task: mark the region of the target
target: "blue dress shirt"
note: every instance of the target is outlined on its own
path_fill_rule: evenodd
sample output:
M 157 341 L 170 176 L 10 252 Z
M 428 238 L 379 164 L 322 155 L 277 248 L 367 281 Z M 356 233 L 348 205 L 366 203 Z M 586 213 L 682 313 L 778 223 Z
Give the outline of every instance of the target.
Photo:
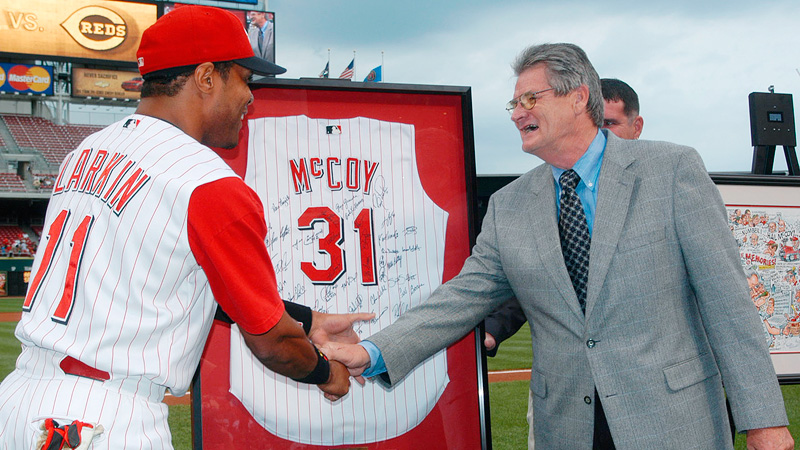
M 579 175 L 581 180 L 576 187 L 576 192 L 581 200 L 587 221 L 588 228 L 591 236 L 597 202 L 597 184 L 607 139 L 605 134 L 608 130 L 598 130 L 597 134 L 582 157 L 578 160 L 572 168 Z M 556 195 L 556 205 L 558 217 L 560 217 L 560 203 L 561 187 L 558 181 L 560 176 L 567 170 L 558 168 L 553 166 L 552 171 L 555 183 Z

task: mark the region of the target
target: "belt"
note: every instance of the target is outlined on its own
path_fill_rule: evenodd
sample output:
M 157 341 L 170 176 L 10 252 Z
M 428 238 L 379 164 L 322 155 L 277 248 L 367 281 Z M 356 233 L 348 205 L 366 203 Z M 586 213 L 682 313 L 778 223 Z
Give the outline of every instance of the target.
M 99 381 L 106 381 L 110 379 L 109 373 L 92 367 L 70 356 L 67 356 L 60 362 L 59 367 L 67 374 L 93 379 Z

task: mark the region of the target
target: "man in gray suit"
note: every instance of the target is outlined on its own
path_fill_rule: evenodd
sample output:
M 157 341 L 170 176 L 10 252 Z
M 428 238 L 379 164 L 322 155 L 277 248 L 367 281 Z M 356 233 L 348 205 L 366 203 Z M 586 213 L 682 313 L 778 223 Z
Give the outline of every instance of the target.
M 328 346 L 327 353 L 350 367 L 351 373 L 372 376 L 385 370 L 389 380 L 398 381 L 425 358 L 466 334 L 497 306 L 516 295 L 531 326 L 534 358 L 530 385 L 533 395 L 536 446 L 548 449 L 732 448 L 724 396 L 729 398 L 736 427 L 746 432 L 749 449 L 789 449 L 793 447 L 781 393 L 747 288 L 736 245 L 728 227 L 724 206 L 696 151 L 672 143 L 621 139 L 602 129 L 603 107 L 599 78 L 584 52 L 572 44 L 546 44 L 527 48 L 513 65 L 518 78 L 513 99 L 508 105 L 525 151 L 546 161 L 497 192 L 491 197 L 480 235 L 460 274 L 436 290 L 428 300 L 358 346 Z M 578 228 L 582 220 L 584 239 L 560 238 L 561 228 Z M 588 261 L 581 262 L 571 251 L 575 246 L 584 248 Z M 577 186 L 563 181 L 578 174 Z
M 644 120 L 640 113 L 638 94 L 626 82 L 613 78 L 602 78 L 600 82 L 604 104 L 604 111 L 602 128 L 606 129 L 623 139 L 638 139 L 642 132 Z M 515 334 L 527 321 L 524 312 L 515 297 L 502 305 L 488 316 L 484 322 L 485 334 L 484 343 L 488 356 L 492 357 L 497 354 L 500 343 Z M 527 419 L 529 426 L 528 449 L 533 450 L 535 446 L 533 423 L 533 391 L 529 392 Z
M 248 35 L 251 45 L 256 56 L 267 60 L 271 62 L 275 62 L 274 34 L 274 24 L 268 15 L 269 13 L 261 11 L 250 11 L 248 15 L 250 22 L 250 26 L 248 30 Z
M 602 128 L 606 129 L 623 139 L 638 139 L 643 129 L 644 119 L 640 114 L 638 94 L 626 82 L 613 78 L 602 78 L 600 81 L 604 104 L 604 113 Z M 511 299 L 502 305 L 485 319 L 485 337 L 484 342 L 489 356 L 495 356 L 500 343 L 513 335 L 527 322 L 523 310 L 515 299 Z M 528 447 L 532 447 L 531 442 Z

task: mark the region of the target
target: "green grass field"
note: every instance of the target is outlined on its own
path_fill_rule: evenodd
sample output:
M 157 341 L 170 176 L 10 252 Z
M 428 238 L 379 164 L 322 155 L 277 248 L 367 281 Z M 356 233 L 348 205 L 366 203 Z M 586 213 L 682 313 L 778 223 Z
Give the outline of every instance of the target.
M 526 419 L 528 391 L 528 381 L 515 381 L 517 382 L 492 383 L 489 387 L 493 449 L 500 450 L 523 449 L 526 447 L 528 425 Z M 531 354 L 529 327 L 524 326 L 518 333 L 502 343 L 496 357 L 488 359 L 488 370 L 502 370 L 518 368 L 530 368 Z M 783 385 L 782 389 L 790 424 L 790 431 L 796 442 L 796 448 L 800 449 L 800 385 Z M 745 435 L 737 434 L 735 445 L 736 450 L 746 450 Z
M 528 426 L 526 420 L 528 389 L 528 380 L 496 383 L 491 383 L 489 387 L 492 441 L 494 450 L 517 450 L 526 448 Z M 498 370 L 530 368 L 531 355 L 530 336 L 527 327 L 523 327 L 521 331 L 501 345 L 500 350 L 495 358 L 489 358 L 488 365 L 489 371 Z M 173 444 L 176 450 L 191 450 L 191 414 L 189 405 L 170 406 L 170 417 L 169 421 L 173 436 Z M 0 322 L 0 379 L 4 377 L 13 370 L 14 362 L 21 348 L 13 335 L 15 323 Z M 790 430 L 800 449 L 800 385 L 782 386 L 790 423 Z M 14 312 L 20 310 L 22 302 L 21 298 L 0 298 L 0 312 Z M 736 450 L 742 450 L 746 448 L 743 436 L 737 435 Z
M 22 304 L 23 300 L 21 297 L 8 297 L 4 298 L 0 298 L 0 312 L 17 312 L 21 311 Z

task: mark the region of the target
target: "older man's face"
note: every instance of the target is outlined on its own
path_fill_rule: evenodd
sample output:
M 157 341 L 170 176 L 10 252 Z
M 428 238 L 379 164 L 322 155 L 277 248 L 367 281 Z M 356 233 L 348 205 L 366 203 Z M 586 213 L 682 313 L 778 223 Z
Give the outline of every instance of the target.
M 643 120 L 641 116 L 628 117 L 624 112 L 624 102 L 620 101 L 606 101 L 605 102 L 604 122 L 603 127 L 609 130 L 622 139 L 637 139 L 642 132 Z
M 518 104 L 512 113 L 511 119 L 519 130 L 522 141 L 522 149 L 526 152 L 537 156 L 550 163 L 573 133 L 576 120 L 576 113 L 573 107 L 574 100 L 572 95 L 556 96 L 553 90 L 539 93 L 534 107 L 529 110 Z M 551 88 L 546 73 L 546 67 L 542 64 L 537 64 L 521 73 L 517 81 L 514 93 L 515 99 L 527 92 L 536 92 Z

